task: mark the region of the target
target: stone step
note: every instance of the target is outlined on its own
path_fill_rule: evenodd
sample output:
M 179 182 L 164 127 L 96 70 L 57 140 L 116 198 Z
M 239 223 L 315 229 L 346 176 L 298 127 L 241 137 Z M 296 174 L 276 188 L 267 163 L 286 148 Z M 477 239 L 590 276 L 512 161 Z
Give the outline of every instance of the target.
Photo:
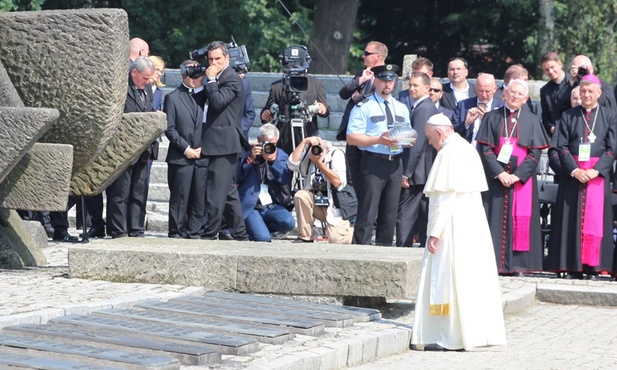
M 78 329 L 56 325 L 23 324 L 5 327 L 2 330 L 12 335 L 65 343 L 75 345 L 95 345 L 101 348 L 121 350 L 128 350 L 138 353 L 161 356 L 172 356 L 176 358 L 184 365 L 213 365 L 221 362 L 221 353 L 206 347 L 180 345 L 176 343 L 159 340 L 141 338 L 127 335 L 109 334 L 83 329 Z
M 68 359 L 96 366 L 115 366 L 128 369 L 175 370 L 180 369 L 180 361 L 172 357 L 164 356 L 145 355 L 124 350 L 104 349 L 89 345 L 82 345 L 68 344 L 51 340 L 33 339 L 31 338 L 0 334 L 0 347 L 4 351 L 17 354 L 45 353 L 46 356 L 62 360 Z
M 236 336 L 216 334 L 197 329 L 189 329 L 160 324 L 139 322 L 99 316 L 73 315 L 69 315 L 63 317 L 55 318 L 49 321 L 52 325 L 60 325 L 69 326 L 75 328 L 85 328 L 89 330 L 100 331 L 107 333 L 112 332 L 126 334 L 143 338 L 157 340 L 163 338 L 179 343 L 190 345 L 197 345 L 217 350 L 223 354 L 239 355 L 243 355 L 255 352 L 259 349 L 259 343 L 253 339 L 245 338 Z
M 0 364 L 3 368 L 14 369 L 18 370 L 23 369 L 52 370 L 82 370 L 86 369 L 93 370 L 121 370 L 121 367 L 99 366 L 86 366 L 82 363 L 75 361 L 46 357 L 42 354 L 38 356 L 22 353 L 17 354 L 13 353 L 8 353 L 4 351 L 0 350 Z
M 94 315 L 145 322 L 152 322 L 183 327 L 198 328 L 210 332 L 244 337 L 254 339 L 262 343 L 273 344 L 282 344 L 294 338 L 293 334 L 288 330 L 276 328 L 266 328 L 255 325 L 244 325 L 231 322 L 221 321 L 218 317 L 215 321 L 192 316 L 175 315 L 169 312 L 154 310 L 112 309 L 94 312 Z
M 202 286 L 207 290 L 223 290 L 270 294 L 290 294 L 324 296 L 379 297 L 407 299 L 415 297 L 424 250 L 416 248 L 400 248 L 357 245 L 337 245 L 325 243 L 312 243 L 309 248 L 305 243 L 293 243 L 289 241 L 277 241 L 270 243 L 240 242 L 220 240 L 198 240 L 155 238 L 120 238 L 95 242 L 97 248 L 74 246 L 68 256 L 69 274 L 71 278 L 98 279 L 116 281 Z

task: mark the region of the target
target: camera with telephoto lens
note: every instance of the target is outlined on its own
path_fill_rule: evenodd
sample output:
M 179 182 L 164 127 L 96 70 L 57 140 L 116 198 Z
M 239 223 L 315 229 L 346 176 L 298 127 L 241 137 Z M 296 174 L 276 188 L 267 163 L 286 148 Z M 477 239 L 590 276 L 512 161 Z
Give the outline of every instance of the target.
M 250 62 L 245 45 L 238 45 L 232 35 L 231 37 L 232 41 L 227 44 L 229 56 L 229 66 L 237 72 L 247 72 Z M 204 74 L 208 66 L 202 65 L 185 67 L 183 73 L 183 69 L 181 65 L 181 72 L 182 76 L 188 76 L 192 78 L 197 78 Z M 189 52 L 189 58 L 192 60 L 197 60 L 203 58 L 207 58 L 208 46 L 206 46 Z
M 328 206 L 329 204 L 327 196 L 327 183 L 323 177 L 323 175 L 319 175 L 314 177 L 312 184 L 312 188 L 314 199 L 314 206 Z
M 180 66 L 180 72 L 183 78 L 186 77 L 196 78 L 200 77 L 204 75 L 207 68 L 207 66 L 203 65 L 195 65 L 187 66 L 183 64 L 181 65 Z
M 577 72 L 577 76 L 579 79 L 589 74 L 589 73 L 588 69 L 584 66 L 582 66 L 578 68 Z
M 323 152 L 323 147 L 320 145 L 314 145 L 310 147 L 310 151 L 314 156 L 318 156 L 322 154 Z
M 272 154 L 276 151 L 276 147 L 275 144 L 267 141 L 266 141 L 261 144 L 263 151 L 263 153 L 268 154 Z

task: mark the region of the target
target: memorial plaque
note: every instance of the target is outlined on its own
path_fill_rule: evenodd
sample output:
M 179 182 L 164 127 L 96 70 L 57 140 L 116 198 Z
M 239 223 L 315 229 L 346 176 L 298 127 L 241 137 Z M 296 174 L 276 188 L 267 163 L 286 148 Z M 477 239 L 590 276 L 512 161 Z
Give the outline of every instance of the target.
M 145 302 L 134 305 L 135 307 L 159 310 L 192 315 L 197 315 L 226 321 L 266 325 L 282 327 L 294 333 L 313 336 L 319 336 L 324 332 L 325 326 L 322 321 L 311 319 L 291 318 L 273 315 L 264 315 L 250 314 L 239 311 L 198 305 L 174 300 L 170 300 L 166 302 Z
M 290 307 L 296 307 L 306 309 L 311 309 L 328 312 L 333 312 L 352 315 L 355 322 L 362 322 L 377 321 L 382 318 L 381 312 L 377 309 L 349 306 L 331 305 L 304 301 L 253 295 L 240 293 L 218 291 L 208 293 L 205 295 L 214 297 L 227 299 L 242 302 L 253 302 L 271 305 Z
M 223 354 L 244 355 L 257 351 L 260 348 L 258 342 L 253 339 L 227 335 L 207 333 L 207 332 L 157 324 L 153 324 L 124 320 L 115 319 L 99 316 L 70 315 L 49 320 L 49 323 L 56 324 L 69 325 L 105 331 L 130 333 L 141 337 L 152 338 L 159 340 L 162 338 L 171 339 L 175 341 L 198 343 L 201 345 L 218 350 Z
M 208 296 L 193 296 L 174 299 L 174 302 L 185 302 L 191 304 L 201 305 L 215 307 L 223 309 L 230 309 L 239 311 L 250 312 L 261 315 L 275 315 L 293 318 L 298 317 L 310 318 L 322 321 L 326 327 L 336 327 L 343 328 L 353 325 L 353 319 L 351 315 L 331 312 L 326 312 L 315 310 L 310 310 L 288 306 L 279 306 L 267 305 L 255 302 L 245 301 L 241 304 L 237 301 Z
M 176 343 L 125 335 L 112 334 L 92 331 L 81 328 L 72 328 L 67 326 L 30 324 L 21 324 L 2 328 L 5 333 L 25 337 L 49 340 L 55 340 L 67 343 L 92 345 L 106 348 L 121 349 L 162 356 L 172 356 L 180 360 L 183 365 L 213 365 L 221 362 L 221 353 L 213 349 L 194 345 L 184 345 Z
M 95 365 L 112 366 L 116 366 L 128 369 L 176 370 L 180 368 L 180 362 L 176 359 L 171 357 L 153 356 L 145 355 L 137 353 L 111 349 L 106 349 L 92 346 L 82 345 L 76 345 L 58 342 L 0 334 L 0 346 L 2 346 L 4 351 L 18 354 L 29 349 L 31 355 L 33 351 L 45 351 L 50 357 L 57 356 L 67 357 L 74 360 Z
M 28 369 L 51 370 L 122 370 L 122 368 L 116 367 L 98 366 L 80 363 L 75 361 L 65 360 L 35 356 L 33 356 L 26 354 L 17 354 L 0 351 L 0 367 L 5 368 L 9 367 L 12 369 Z
M 127 319 L 143 321 L 150 321 L 167 325 L 173 325 L 193 328 L 215 333 L 230 334 L 251 338 L 263 343 L 274 344 L 282 344 L 292 339 L 294 335 L 287 330 L 276 328 L 253 326 L 245 325 L 234 323 L 229 323 L 202 318 L 183 315 L 176 315 L 170 312 L 151 310 L 111 309 L 93 312 L 94 315 L 113 317 L 119 319 Z

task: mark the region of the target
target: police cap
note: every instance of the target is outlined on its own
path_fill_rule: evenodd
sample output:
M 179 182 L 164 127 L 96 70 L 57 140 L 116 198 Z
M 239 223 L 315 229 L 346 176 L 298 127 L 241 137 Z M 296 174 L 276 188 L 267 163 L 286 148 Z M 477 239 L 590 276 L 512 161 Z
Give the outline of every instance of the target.
M 396 79 L 398 77 L 399 67 L 393 64 L 385 64 L 387 65 L 382 65 L 371 68 L 371 70 L 374 74 L 375 78 L 378 78 L 382 80 L 389 81 Z

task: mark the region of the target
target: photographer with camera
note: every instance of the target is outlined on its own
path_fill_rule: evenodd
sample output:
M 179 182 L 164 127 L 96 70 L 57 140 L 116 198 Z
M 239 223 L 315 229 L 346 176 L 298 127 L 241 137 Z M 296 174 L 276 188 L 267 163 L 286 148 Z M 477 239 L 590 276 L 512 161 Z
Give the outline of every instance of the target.
M 594 67 L 588 57 L 584 55 L 577 55 L 572 61 L 570 72 L 570 83 L 573 88 L 579 85 L 582 78 L 587 75 L 594 75 Z M 617 110 L 617 104 L 614 91 L 612 89 L 609 83 L 605 81 L 601 81 L 601 88 L 602 92 L 598 102 L 600 105 L 613 110 Z
M 347 168 L 344 154 L 342 150 L 335 150 L 331 148 L 331 143 L 315 136 L 304 138 L 294 150 L 288 160 L 288 167 L 304 178 L 305 188 L 297 191 L 294 198 L 299 234 L 297 242 L 313 243 L 312 232 L 315 218 L 326 223 L 326 233 L 329 243 L 338 244 L 350 244 L 353 234 L 353 228 L 349 220 L 344 220 L 340 210 L 334 205 L 331 188 L 343 189 L 347 183 Z
M 263 123 L 274 123 L 280 131 L 281 135 L 278 146 L 288 153 L 294 150 L 294 143 L 296 147 L 305 137 L 317 135 L 319 129 L 317 115 L 325 118 L 329 116 L 329 112 L 325 87 L 321 81 L 314 77 L 307 74 L 310 62 L 310 56 L 305 45 L 296 45 L 286 48 L 279 57 L 284 70 L 283 78 L 272 83 L 267 101 L 259 116 Z M 292 139 L 292 130 L 294 135 Z
M 292 230 L 295 226 L 295 220 L 286 207 L 291 200 L 284 195 L 290 193 L 284 189 L 290 181 L 293 173 L 287 168 L 288 155 L 281 149 L 276 147 L 279 136 L 279 130 L 272 124 L 266 124 L 261 127 L 257 138 L 258 142 L 252 146 L 251 150 L 241 157 L 236 178 L 238 183 L 238 190 L 242 206 L 243 215 L 250 241 L 271 242 L 271 234 L 283 234 Z

